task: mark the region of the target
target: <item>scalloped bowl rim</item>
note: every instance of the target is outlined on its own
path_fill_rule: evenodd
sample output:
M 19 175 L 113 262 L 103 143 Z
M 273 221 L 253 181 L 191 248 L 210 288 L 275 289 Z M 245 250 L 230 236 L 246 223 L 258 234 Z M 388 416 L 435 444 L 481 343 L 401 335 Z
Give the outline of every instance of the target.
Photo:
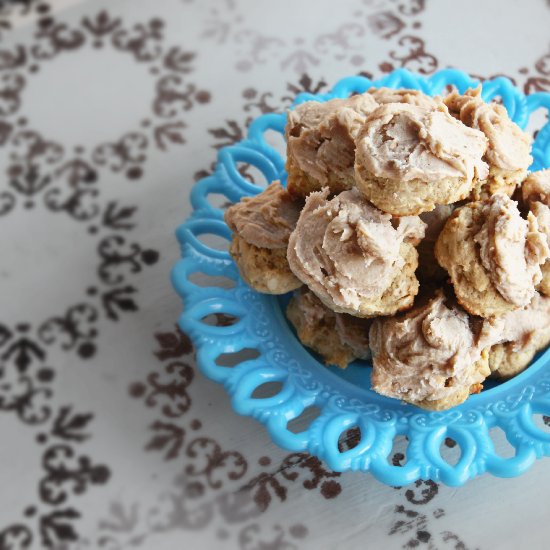
M 264 134 L 271 129 L 283 134 L 286 113 L 269 113 L 256 118 L 250 125 L 247 138 L 238 143 L 220 149 L 215 173 L 197 182 L 191 192 L 192 214 L 176 233 L 182 248 L 182 257 L 172 270 L 172 283 L 186 306 L 179 320 L 181 328 L 189 334 L 197 349 L 197 363 L 206 376 L 225 385 L 237 413 L 252 416 L 265 424 L 274 442 L 288 450 L 309 452 L 323 459 L 336 471 L 354 470 L 369 471 L 382 482 L 392 485 L 403 485 L 419 479 L 430 479 L 457 486 L 486 471 L 502 477 L 516 476 L 527 470 L 536 458 L 550 455 L 550 434 L 535 427 L 532 414 L 550 414 L 550 348 L 538 355 L 528 369 L 511 380 L 472 396 L 464 403 L 447 411 L 429 412 L 381 395 L 344 379 L 322 365 L 299 342 L 289 326 L 279 304 L 279 297 L 258 294 L 244 284 L 227 252 L 213 249 L 202 243 L 197 236 L 203 233 L 213 233 L 230 240 L 230 232 L 223 220 L 222 212 L 208 203 L 209 193 L 223 193 L 231 202 L 262 190 L 246 180 L 237 171 L 237 162 L 252 163 L 270 182 L 277 178 L 286 183 L 284 160 L 265 140 Z M 328 94 L 315 94 L 299 93 L 291 107 L 311 99 L 322 101 L 379 86 L 415 88 L 434 96 L 450 84 L 462 91 L 480 82 L 455 69 L 446 69 L 429 76 L 415 75 L 402 68 L 376 81 L 356 76 L 341 79 Z M 542 92 L 526 96 L 503 76 L 483 82 L 483 98 L 500 96 L 511 117 L 524 128 L 531 113 L 541 107 L 550 111 L 550 94 Z M 533 145 L 533 170 L 550 166 L 550 123 L 545 123 Z M 259 358 L 228 368 L 215 365 L 217 355 L 242 349 L 254 343 L 261 353 Z M 201 271 L 230 277 L 237 285 L 230 290 L 213 287 L 198 287 L 188 280 L 189 273 Z M 287 423 L 313 404 L 321 408 L 321 414 L 303 433 L 295 434 L 286 429 Z M 501 427 L 516 450 L 515 456 L 505 459 L 496 454 L 488 431 L 495 426 Z M 407 463 L 401 467 L 389 465 L 387 461 L 394 437 L 408 434 Z M 457 465 L 446 464 L 439 452 L 439 444 L 450 434 L 456 439 L 462 450 Z M 215 312 L 232 313 L 240 319 L 234 326 L 209 327 L 200 321 L 207 314 Z M 342 453 L 338 447 L 339 435 L 353 426 L 360 426 L 361 436 L 357 446 Z M 252 399 L 253 390 L 264 382 L 282 380 L 281 392 L 267 399 Z

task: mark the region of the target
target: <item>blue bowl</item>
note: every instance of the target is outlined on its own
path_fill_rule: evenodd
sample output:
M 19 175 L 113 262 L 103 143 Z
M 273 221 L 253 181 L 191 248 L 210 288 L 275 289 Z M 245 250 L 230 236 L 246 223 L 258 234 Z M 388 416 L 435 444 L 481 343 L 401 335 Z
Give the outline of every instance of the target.
M 196 345 L 198 366 L 207 377 L 224 385 L 238 414 L 252 416 L 264 424 L 275 443 L 291 451 L 306 451 L 324 460 L 335 471 L 358 470 L 371 473 L 382 482 L 394 486 L 407 484 L 419 479 L 432 479 L 455 487 L 486 471 L 500 477 L 514 477 L 526 471 L 536 459 L 550 454 L 550 433 L 543 430 L 535 420 L 536 415 L 550 415 L 550 350 L 538 355 L 528 369 L 510 381 L 491 385 L 459 406 L 443 412 L 430 412 L 378 395 L 370 389 L 370 367 L 358 361 L 345 370 L 327 368 L 299 342 L 284 316 L 285 299 L 256 293 L 243 282 L 228 252 L 212 248 L 200 240 L 201 235 L 213 234 L 229 241 L 232 235 L 223 220 L 223 212 L 209 203 L 209 194 L 223 194 L 234 203 L 244 196 L 257 194 L 262 189 L 244 179 L 236 168 L 239 161 L 258 168 L 268 182 L 277 179 L 286 182 L 285 160 L 264 138 L 267 131 L 284 134 L 286 113 L 261 115 L 251 123 L 246 140 L 220 150 L 215 173 L 197 183 L 191 192 L 192 216 L 176 231 L 183 255 L 172 271 L 173 284 L 185 304 L 179 323 Z M 341 79 L 328 94 L 299 94 L 293 105 L 312 99 L 320 101 L 366 91 L 370 86 L 419 89 L 430 95 L 439 94 L 450 84 L 461 92 L 480 83 L 463 72 L 449 69 L 424 77 L 399 69 L 376 81 L 356 76 Z M 510 116 L 520 127 L 525 128 L 532 113 L 540 107 L 550 111 L 550 93 L 537 93 L 527 97 L 506 78 L 499 77 L 482 83 L 484 100 L 500 97 Z M 550 166 L 550 127 L 548 123 L 538 132 L 532 151 L 534 160 L 531 171 Z M 513 457 L 505 458 L 495 452 L 491 429 L 501 427 L 515 452 Z M 320 414 L 301 434 L 289 429 L 289 423 L 311 407 L 319 408 Z M 196 272 L 230 279 L 233 287 L 198 286 L 189 279 Z M 253 348 L 255 357 L 230 368 L 216 361 L 219 356 Z M 456 464 L 449 464 L 441 455 L 440 446 L 447 436 L 460 446 L 460 458 Z M 406 462 L 399 466 L 391 463 L 394 439 L 407 438 Z M 234 322 L 214 327 L 204 320 L 216 312 L 231 315 Z M 278 392 L 268 397 L 258 397 L 256 389 L 270 382 L 278 382 Z M 350 434 L 355 429 L 355 446 L 342 447 L 342 435 Z

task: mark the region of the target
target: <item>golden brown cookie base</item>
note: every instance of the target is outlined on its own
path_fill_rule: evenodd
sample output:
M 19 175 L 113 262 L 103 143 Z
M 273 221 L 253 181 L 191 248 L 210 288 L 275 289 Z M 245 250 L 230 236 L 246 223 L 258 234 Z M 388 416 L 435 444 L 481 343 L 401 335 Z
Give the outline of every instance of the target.
M 437 181 L 437 183 L 431 184 L 415 179 L 404 182 L 385 178 L 380 178 L 368 173 L 362 165 L 356 163 L 355 168 L 356 185 L 369 201 L 381 210 L 396 216 L 416 215 L 433 210 L 438 204 L 450 204 L 468 197 L 471 193 L 474 183 L 458 178 L 444 178 Z
M 499 344 L 492 347 L 490 353 L 489 362 L 493 378 L 507 379 L 516 375 L 525 370 L 533 358 L 537 350 L 531 347 L 524 350 L 518 351 L 513 350 L 514 343 L 508 343 L 504 344 Z
M 473 201 L 484 200 L 497 193 L 505 194 L 511 198 L 516 189 L 528 174 L 525 170 L 508 171 L 493 167 L 491 167 L 489 173 L 488 181 L 476 182 L 470 197 Z
M 482 222 L 475 203 L 471 203 L 453 212 L 436 242 L 435 255 L 438 262 L 449 273 L 457 299 L 461 306 L 471 314 L 487 318 L 504 314 L 518 308 L 514 305 L 505 300 L 495 288 L 481 262 L 477 246 L 474 240 L 474 235 L 480 230 Z
M 533 333 L 530 337 L 520 348 L 516 342 L 510 342 L 493 346 L 490 350 L 489 357 L 489 364 L 492 376 L 501 379 L 508 379 L 520 373 L 527 368 L 538 351 L 547 347 L 550 342 L 550 326 Z
M 412 307 L 415 297 L 418 293 L 419 289 L 419 284 L 415 274 L 418 264 L 418 253 L 415 247 L 408 243 L 401 243 L 400 253 L 405 260 L 405 264 L 401 269 L 389 288 L 382 296 L 375 308 L 370 307 L 378 312 L 370 315 L 392 315 L 398 312 L 404 311 Z
M 410 403 L 426 410 L 437 411 L 447 410 L 464 402 L 472 394 L 479 394 L 483 387 L 482 383 L 476 383 L 467 388 L 457 388 L 456 392 L 444 398 L 436 400 L 425 400 L 418 402 L 412 402 Z M 487 378 L 491 373 L 489 365 L 489 354 L 487 350 L 484 350 L 480 359 L 474 365 L 474 369 L 478 371 L 481 379 Z
M 418 254 L 416 248 L 409 243 L 405 242 L 401 244 L 400 253 L 405 261 L 405 265 L 399 270 L 391 284 L 383 294 L 377 298 L 365 299 L 362 301 L 358 309 L 338 307 L 325 296 L 317 295 L 319 299 L 323 302 L 325 306 L 339 313 L 346 313 L 354 316 L 366 318 L 391 315 L 408 309 L 413 306 L 414 299 L 419 290 L 419 282 L 415 275 L 415 272 L 418 266 Z
M 412 402 L 410 403 L 420 408 L 431 411 L 440 411 L 449 409 L 462 403 L 469 397 L 471 391 L 467 388 L 461 388 L 451 395 L 447 397 L 437 400 L 426 400 L 419 402 Z
M 541 266 L 542 276 L 543 276 L 541 282 L 538 287 L 537 290 L 541 293 L 547 296 L 550 296 L 550 260 L 548 260 Z
M 341 341 L 336 330 L 336 323 L 335 314 L 331 314 L 327 310 L 327 315 L 322 318 L 309 323 L 305 319 L 296 297 L 293 297 L 289 303 L 286 311 L 287 317 L 294 327 L 301 343 L 310 348 L 321 356 L 327 365 L 335 365 L 343 369 L 347 367 L 349 363 L 353 361 L 357 358 L 352 349 Z
M 287 189 L 291 195 L 298 198 L 305 198 L 312 192 L 319 191 L 325 187 L 329 187 L 331 194 L 336 194 L 352 188 L 355 184 L 355 180 L 353 174 L 353 168 L 350 168 L 350 175 L 346 179 L 341 173 L 339 177 L 335 174 L 329 174 L 327 182 L 323 183 L 301 170 L 289 153 L 286 164 L 287 174 L 288 172 Z
M 302 284 L 294 275 L 290 269 L 286 257 L 286 248 L 276 249 L 259 248 L 248 243 L 243 239 L 234 234 L 229 250 L 239 269 L 241 276 L 249 286 L 260 292 L 270 294 L 283 294 L 299 288 Z

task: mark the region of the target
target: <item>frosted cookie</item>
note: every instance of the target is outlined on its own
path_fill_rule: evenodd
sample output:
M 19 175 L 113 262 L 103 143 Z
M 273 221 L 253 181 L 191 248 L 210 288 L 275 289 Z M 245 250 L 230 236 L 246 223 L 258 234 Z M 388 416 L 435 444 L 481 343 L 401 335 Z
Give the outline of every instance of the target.
M 531 173 L 523 183 L 521 189 L 523 201 L 536 218 L 540 229 L 546 236 L 548 245 L 550 246 L 550 170 L 546 170 Z M 550 260 L 548 260 L 541 266 L 542 275 L 542 279 L 537 290 L 550 297 Z
M 478 182 L 471 197 L 475 200 L 487 197 L 495 193 L 503 193 L 511 196 L 519 183 L 525 178 L 528 168 L 533 160 L 530 154 L 531 144 L 531 137 L 520 129 L 509 117 L 507 111 L 502 105 L 495 103 L 486 103 L 481 97 L 481 87 L 468 90 L 464 95 L 454 92 L 448 95 L 444 100 L 451 114 L 467 126 L 482 131 L 488 141 L 488 145 L 484 160 L 489 164 L 489 176 L 486 183 Z
M 357 136 L 355 166 L 356 185 L 369 201 L 382 210 L 398 216 L 419 214 L 433 209 L 439 204 L 448 204 L 467 198 L 478 180 L 485 180 L 488 174 L 488 166 L 482 159 L 486 151 L 487 140 L 481 131 L 469 128 L 450 115 L 444 105 L 440 102 L 429 108 L 403 103 L 392 103 L 380 106 L 367 116 L 365 123 Z
M 411 89 L 395 89 L 383 87 L 381 88 L 372 88 L 367 91 L 379 105 L 391 103 L 405 103 L 429 109 L 433 108 L 437 105 L 436 100 L 420 91 Z
M 548 246 L 550 247 L 550 207 L 540 202 L 535 202 L 530 205 L 530 210 L 537 220 L 539 230 L 545 234 Z M 537 288 L 541 292 L 550 297 L 550 260 L 546 260 L 546 262 L 541 266 L 542 278 Z
M 277 180 L 271 184 L 261 193 L 253 197 L 246 197 L 229 208 L 225 214 L 225 221 L 234 233 L 229 251 L 234 259 L 245 282 L 254 289 L 267 294 L 283 294 L 300 287 L 301 283 L 293 274 L 288 265 L 286 254 L 289 237 L 295 226 L 299 216 L 301 204 L 293 199 Z
M 333 194 L 353 187 L 355 183 L 354 176 L 355 138 L 368 113 L 378 106 L 376 102 L 369 94 L 359 94 L 346 99 L 333 99 L 326 102 L 311 101 L 298 105 L 294 110 L 289 111 L 285 131 L 287 143 L 287 155 L 288 189 L 291 194 L 301 197 L 307 196 L 310 192 L 320 190 L 327 185 Z
M 539 231 L 537 220 L 530 212 L 526 221 L 522 218 L 515 202 L 505 195 L 496 194 L 486 200 L 470 203 L 456 210 L 447 221 L 436 243 L 435 254 L 437 261 L 449 274 L 458 302 L 471 314 L 487 317 L 503 314 L 528 305 L 535 294 L 535 289 L 542 279 L 541 266 L 550 254 L 545 235 Z
M 418 216 L 403 216 L 399 217 L 396 217 L 391 220 L 392 225 L 403 238 L 404 242 L 409 243 L 416 247 L 424 240 L 426 233 L 426 223 Z
M 284 248 L 271 249 L 256 247 L 234 234 L 229 250 L 238 267 L 242 278 L 248 285 L 259 292 L 269 294 L 284 294 L 300 287 L 301 283 L 293 274 L 289 267 Z
M 303 289 L 295 293 L 287 308 L 287 316 L 295 328 L 301 342 L 321 356 L 327 365 L 335 365 L 345 369 L 349 363 L 357 359 L 370 359 L 370 349 L 368 343 L 370 320 L 334 312 L 325 306 L 311 291 Z
M 521 186 L 522 196 L 524 201 L 528 203 L 539 202 L 550 206 L 550 169 L 530 173 Z
M 307 199 L 295 229 L 290 237 L 287 256 L 290 267 L 298 279 L 308 286 L 326 306 L 337 312 L 363 317 L 392 314 L 411 306 L 418 289 L 418 282 L 414 274 L 417 266 L 417 253 L 411 241 L 420 240 L 424 234 L 424 224 L 418 217 L 409 219 L 395 229 L 392 225 L 391 217 L 372 206 L 357 189 L 342 192 L 329 200 L 329 191 L 326 187 L 323 191 L 311 193 Z
M 493 376 L 500 378 L 509 378 L 522 372 L 530 363 L 537 351 L 546 347 L 550 342 L 550 298 L 536 294 L 530 304 L 525 308 L 511 312 L 501 317 L 489 321 L 494 327 L 498 341 L 489 351 L 489 365 Z
M 417 249 L 419 256 L 419 266 L 416 273 L 419 280 L 423 283 L 430 283 L 441 282 L 445 280 L 447 275 L 446 271 L 439 265 L 435 257 L 434 251 L 435 243 L 447 220 L 455 209 L 455 205 L 438 205 L 434 210 L 420 214 L 420 218 L 426 225 L 425 238 L 418 244 Z
M 488 351 L 481 337 L 481 325 L 473 323 L 468 314 L 457 305 L 447 301 L 442 291 L 438 290 L 429 302 L 404 314 L 389 318 L 374 320 L 369 333 L 369 340 L 373 359 L 372 388 L 380 394 L 401 400 L 429 410 L 444 410 L 459 404 L 466 400 L 471 393 L 478 393 L 482 388 L 482 383 L 490 373 L 488 362 Z

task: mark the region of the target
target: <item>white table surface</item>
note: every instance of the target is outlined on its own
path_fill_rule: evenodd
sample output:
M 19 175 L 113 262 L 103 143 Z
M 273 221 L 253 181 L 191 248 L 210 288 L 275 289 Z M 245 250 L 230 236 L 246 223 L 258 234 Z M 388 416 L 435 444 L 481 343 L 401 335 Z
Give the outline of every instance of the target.
M 550 2 L 543 0 L 474 1 L 264 0 L 57 0 L 4 6 L 0 14 L 0 409 L 0 548 L 115 549 L 234 548 L 244 550 L 358 548 L 541 549 L 550 546 L 549 504 L 550 460 L 541 460 L 524 476 L 506 481 L 485 475 L 456 490 L 427 481 L 403 488 L 389 488 L 360 473 L 334 474 L 313 457 L 289 454 L 272 444 L 261 424 L 233 413 L 225 390 L 197 372 L 189 339 L 174 328 L 181 306 L 170 285 L 168 272 L 180 253 L 172 232 L 190 211 L 187 195 L 196 178 L 210 171 L 219 147 L 241 139 L 248 120 L 265 111 L 281 111 L 299 90 L 322 91 L 343 76 L 364 72 L 376 77 L 399 66 L 427 73 L 451 65 L 483 77 L 506 73 L 528 92 L 550 89 Z

